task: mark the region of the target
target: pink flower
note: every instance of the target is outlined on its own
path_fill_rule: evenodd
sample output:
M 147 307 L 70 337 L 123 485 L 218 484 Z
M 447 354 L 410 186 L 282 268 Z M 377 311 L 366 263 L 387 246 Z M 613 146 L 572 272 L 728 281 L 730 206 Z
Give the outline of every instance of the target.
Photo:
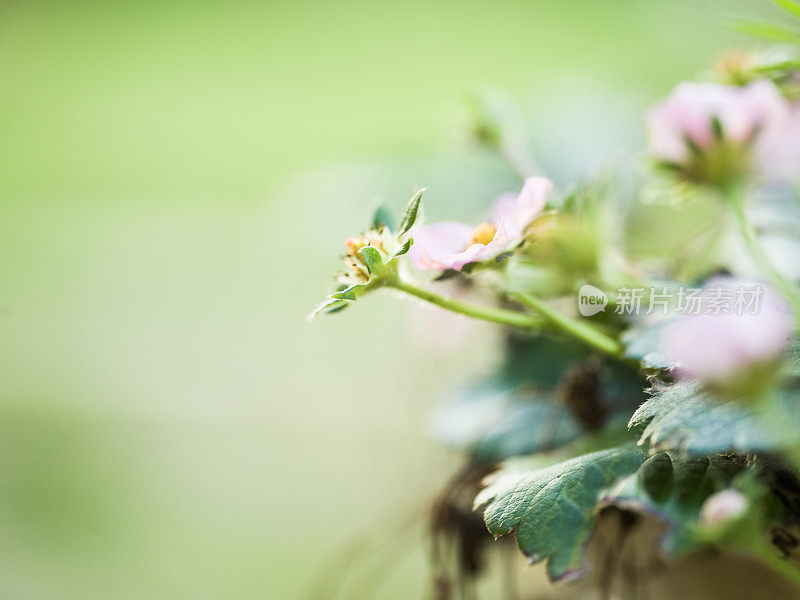
M 751 366 L 768 363 L 777 358 L 785 348 L 792 332 L 793 320 L 791 310 L 779 294 L 764 284 L 737 280 L 733 278 L 715 278 L 703 289 L 703 315 L 685 314 L 665 329 L 664 343 L 666 355 L 676 363 L 679 374 L 685 377 L 698 378 L 711 383 L 721 383 Z
M 525 180 L 523 187 L 519 194 L 504 194 L 497 198 L 493 207 L 491 221 L 475 227 L 459 222 L 445 221 L 415 228 L 413 233 L 414 243 L 409 253 L 416 268 L 430 270 L 460 270 L 467 264 L 489 260 L 510 249 L 521 240 L 525 229 L 544 209 L 547 197 L 553 186 L 551 181 L 542 177 L 532 177 Z
M 766 80 L 757 80 L 744 87 L 707 82 L 700 83 L 686 82 L 679 84 L 668 98 L 650 110 L 647 117 L 650 152 L 656 158 L 663 161 L 685 165 L 696 159 L 696 149 L 707 154 L 722 144 L 742 148 L 756 141 L 756 138 L 773 131 L 781 125 L 788 113 L 788 105 L 774 84 Z

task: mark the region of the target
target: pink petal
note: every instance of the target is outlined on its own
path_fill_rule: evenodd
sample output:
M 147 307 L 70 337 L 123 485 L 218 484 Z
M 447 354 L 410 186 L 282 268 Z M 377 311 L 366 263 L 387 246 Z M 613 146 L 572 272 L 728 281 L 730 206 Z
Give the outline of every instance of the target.
M 450 269 L 461 270 L 464 265 L 475 262 L 482 262 L 490 260 L 496 257 L 507 250 L 519 240 L 521 236 L 521 231 L 508 219 L 501 219 L 500 225 L 497 230 L 491 242 L 487 245 L 477 243 L 470 246 L 462 252 L 440 257 L 440 261 L 444 264 L 448 264 Z
M 501 219 L 500 226 L 488 246 L 481 243 L 470 244 L 474 230 L 469 225 L 453 222 L 443 222 L 421 227 L 413 232 L 414 244 L 410 252 L 411 258 L 416 268 L 424 270 L 443 270 L 447 269 L 460 270 L 467 264 L 490 260 L 506 250 L 521 237 L 521 233 L 509 219 Z
M 497 254 L 507 249 L 512 244 L 518 241 L 522 236 L 522 232 L 516 225 L 513 220 L 501 217 L 499 224 L 491 242 L 486 246 L 493 251 L 497 249 Z
M 462 252 L 440 257 L 441 262 L 446 268 L 450 268 L 459 271 L 467 264 L 487 260 L 497 255 L 500 251 L 495 251 L 482 243 L 477 243 L 470 246 Z
M 502 218 L 511 219 L 513 216 L 519 195 L 519 193 L 510 192 L 506 192 L 497 197 L 493 206 L 491 220 L 496 227 L 498 226 Z
M 512 222 L 522 232 L 542 211 L 546 204 L 547 197 L 552 190 L 553 184 L 549 179 L 542 177 L 529 177 L 525 181 L 522 189 L 518 195 L 510 193 L 502 194 L 495 202 L 492 213 L 492 221 L 499 230 L 502 219 Z
M 473 228 L 466 224 L 449 221 L 415 227 L 412 233 L 414 242 L 409 253 L 410 257 L 416 268 L 430 270 L 439 270 L 453 267 L 448 264 L 451 256 L 458 254 L 469 245 L 473 235 Z

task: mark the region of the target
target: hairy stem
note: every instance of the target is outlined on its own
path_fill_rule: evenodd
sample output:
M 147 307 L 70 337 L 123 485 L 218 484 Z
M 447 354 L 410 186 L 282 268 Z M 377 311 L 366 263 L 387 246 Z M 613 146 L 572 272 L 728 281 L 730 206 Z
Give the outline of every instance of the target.
M 478 306 L 445 297 L 402 280 L 398 279 L 390 284 L 393 288 L 450 311 L 477 319 L 508 326 L 532 330 L 541 330 L 542 320 L 529 314 L 509 310 Z
M 583 341 L 592 347 L 609 355 L 616 356 L 620 355 L 622 348 L 618 341 L 603 333 L 588 323 L 584 323 L 558 312 L 539 299 L 529 294 L 518 292 L 511 295 L 512 298 L 524 305 L 540 313 L 555 326 L 565 332 Z

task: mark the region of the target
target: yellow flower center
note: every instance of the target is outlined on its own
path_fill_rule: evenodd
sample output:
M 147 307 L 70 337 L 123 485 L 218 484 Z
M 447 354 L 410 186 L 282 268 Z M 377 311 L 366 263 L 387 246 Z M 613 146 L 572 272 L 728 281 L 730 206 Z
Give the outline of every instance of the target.
M 353 257 L 358 257 L 358 252 L 362 247 L 366 246 L 368 242 L 362 236 L 357 238 L 350 238 L 346 239 L 345 244 L 347 250 L 347 254 Z
M 357 260 L 362 261 L 358 251 L 365 246 L 371 246 L 375 247 L 383 252 L 387 252 L 380 232 L 371 230 L 357 237 L 352 237 L 345 240 L 345 245 L 347 249 L 347 254 Z
M 496 228 L 492 223 L 483 223 L 477 226 L 473 232 L 473 236 L 471 242 L 473 244 L 478 243 L 488 245 L 493 239 L 496 233 Z

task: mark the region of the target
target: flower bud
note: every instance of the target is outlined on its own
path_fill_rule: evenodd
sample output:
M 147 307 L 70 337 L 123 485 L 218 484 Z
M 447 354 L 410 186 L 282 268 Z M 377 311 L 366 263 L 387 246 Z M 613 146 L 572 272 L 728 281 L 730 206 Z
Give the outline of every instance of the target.
M 711 495 L 705 501 L 701 508 L 700 515 L 700 524 L 706 528 L 717 528 L 731 522 L 744 514 L 748 507 L 748 501 L 739 491 L 732 489 L 727 489 Z

